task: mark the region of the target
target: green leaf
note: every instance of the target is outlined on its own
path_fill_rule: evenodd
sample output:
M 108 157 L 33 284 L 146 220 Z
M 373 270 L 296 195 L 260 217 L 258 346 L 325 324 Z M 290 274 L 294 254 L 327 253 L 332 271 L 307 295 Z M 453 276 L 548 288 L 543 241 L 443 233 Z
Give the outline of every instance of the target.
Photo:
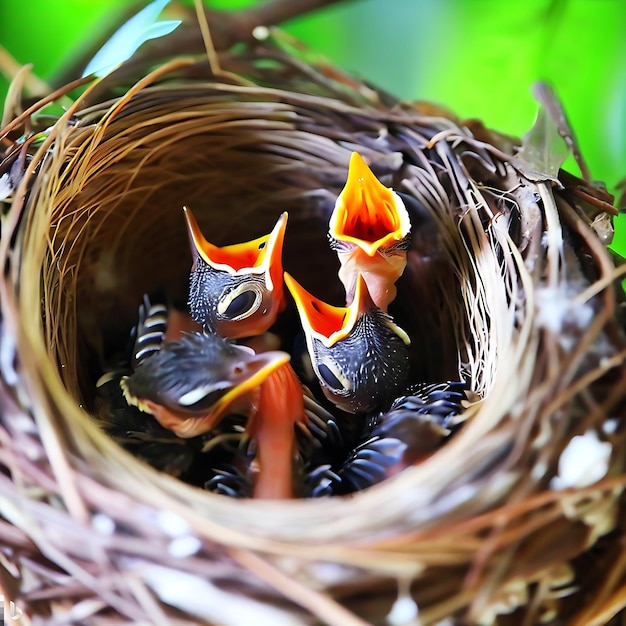
M 544 173 L 555 179 L 558 177 L 558 171 L 569 154 L 568 147 L 559 133 L 557 126 L 542 105 L 539 110 L 534 124 L 522 139 L 522 146 L 516 157 L 536 172 Z
M 180 24 L 182 20 L 174 20 L 155 22 L 159 15 L 170 0 L 155 0 L 126 22 L 107 42 L 96 54 L 88 64 L 84 71 L 83 76 L 93 74 L 99 77 L 105 76 L 133 55 L 134 53 L 145 41 L 164 36 L 170 33 Z

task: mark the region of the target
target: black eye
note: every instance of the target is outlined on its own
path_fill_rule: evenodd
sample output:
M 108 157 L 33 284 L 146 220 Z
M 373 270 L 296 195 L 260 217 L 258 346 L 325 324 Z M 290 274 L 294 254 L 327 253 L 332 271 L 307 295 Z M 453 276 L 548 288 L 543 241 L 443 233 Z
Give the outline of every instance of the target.
M 243 316 L 251 310 L 258 307 L 257 300 L 258 292 L 251 290 L 245 290 L 231 300 L 223 313 L 224 317 L 232 319 Z
M 319 375 L 326 384 L 333 389 L 340 390 L 345 389 L 345 385 L 325 363 L 319 363 L 318 366 Z

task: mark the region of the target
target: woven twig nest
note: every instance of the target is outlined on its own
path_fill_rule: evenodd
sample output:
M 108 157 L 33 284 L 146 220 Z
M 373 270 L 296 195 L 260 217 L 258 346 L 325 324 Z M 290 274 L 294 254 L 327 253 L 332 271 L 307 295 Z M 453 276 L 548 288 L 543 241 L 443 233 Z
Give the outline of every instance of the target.
M 626 564 L 620 551 L 626 536 L 624 497 L 625 338 L 619 323 L 615 265 L 593 226 L 611 210 L 597 189 L 571 176 L 533 171 L 506 138 L 431 110 L 404 105 L 323 67 L 303 63 L 269 39 L 233 49 L 222 57 L 225 74 L 211 77 L 206 60 L 178 60 L 129 86 L 124 71 L 110 77 L 48 130 L 13 194 L 2 224 L 2 280 L 0 540 L 2 588 L 34 624 L 316 624 L 604 624 L 626 605 Z M 462 430 L 427 461 L 354 496 L 279 502 L 231 499 L 193 488 L 138 461 L 105 435 L 92 417 L 95 381 L 106 359 L 126 340 L 142 295 L 159 285 L 184 301 L 190 260 L 181 206 L 189 205 L 214 243 L 241 241 L 269 231 L 282 211 L 290 212 L 283 264 L 310 290 L 326 300 L 339 299 L 336 262 L 326 244 L 327 222 L 353 150 L 359 150 L 383 183 L 419 200 L 429 211 L 424 224 L 415 224 L 408 267 L 398 286 L 423 380 L 465 377 L 473 395 Z M 598 456 L 578 479 L 566 475 L 564 451 L 590 439 Z M 17 181 L 22 148 L 6 150 L 4 168 Z M 13 123 L 14 135 L 31 131 L 28 115 Z

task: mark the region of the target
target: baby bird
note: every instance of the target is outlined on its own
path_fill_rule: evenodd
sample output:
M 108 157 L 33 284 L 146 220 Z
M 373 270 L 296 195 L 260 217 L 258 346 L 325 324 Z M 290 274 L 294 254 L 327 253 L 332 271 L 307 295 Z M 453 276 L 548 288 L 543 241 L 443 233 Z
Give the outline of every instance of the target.
M 188 333 L 177 341 L 164 343 L 160 349 L 139 363 L 132 374 L 121 379 L 121 385 L 128 404 L 152 415 L 163 426 L 183 438 L 195 437 L 213 429 L 228 410 L 235 411 L 256 403 L 250 396 L 258 393 L 259 386 L 274 372 L 290 360 L 289 354 L 278 351 L 270 351 L 257 354 L 245 346 L 236 345 L 218 336 L 205 333 Z
M 183 439 L 194 438 L 214 431 L 226 415 L 241 414 L 247 416 L 245 431 L 246 438 L 253 441 L 256 452 L 249 471 L 253 485 L 252 495 L 257 498 L 294 498 L 293 467 L 297 449 L 295 425 L 300 425 L 306 432 L 310 411 L 306 411 L 301 385 L 289 363 L 289 354 L 279 351 L 255 352 L 250 348 L 209 333 L 184 333 L 178 341 L 167 341 L 167 308 L 151 304 L 145 299 L 141 312 L 132 363 L 134 370 L 122 378 L 120 384 L 129 405 L 152 415 L 161 426 Z M 211 448 L 210 439 L 204 448 Z
M 122 378 L 130 375 L 141 362 L 159 351 L 166 338 L 179 338 L 182 329 L 188 326 L 188 319 L 181 313 L 166 306 L 163 294 L 156 294 L 156 298 L 151 299 L 144 295 L 143 302 L 139 307 L 138 322 L 131 333 L 132 343 L 118 358 L 113 366 L 108 368 L 96 383 L 96 395 L 94 401 L 94 414 L 103 431 L 131 453 L 157 469 L 193 484 L 203 484 L 207 472 L 197 462 L 202 455 L 203 438 L 181 439 L 169 430 L 162 427 L 156 420 L 150 419 L 135 406 L 130 406 L 124 397 L 120 383 Z M 230 429 L 229 423 L 224 423 L 224 429 Z
M 294 299 L 301 318 L 312 366 L 325 396 L 342 411 L 359 415 L 336 417 L 343 442 L 331 449 L 327 458 L 326 482 L 315 495 L 344 495 L 370 487 L 410 466 L 422 461 L 438 450 L 453 432 L 454 417 L 462 414 L 465 397 L 465 383 L 457 382 L 408 384 L 408 352 L 409 338 L 390 316 L 375 306 L 363 277 L 357 276 L 354 300 L 348 307 L 334 307 L 315 298 L 286 273 L 285 282 Z
M 336 250 L 340 263 L 339 277 L 346 291 L 346 304 L 350 305 L 355 295 L 358 276 L 362 275 L 372 300 L 381 311 L 386 312 L 396 295 L 395 284 L 406 267 L 411 225 L 408 212 L 400 196 L 391 189 L 386 187 L 376 178 L 363 159 L 357 152 L 353 152 L 350 161 L 346 185 L 338 196 L 329 224 L 328 236 L 331 247 Z
M 261 335 L 269 329 L 285 306 L 283 279 L 282 251 L 288 213 L 282 214 L 270 234 L 247 242 L 219 247 L 208 242 L 201 232 L 197 222 L 189 209 L 184 207 L 193 261 L 190 277 L 189 306 L 193 318 L 207 331 L 224 337 L 239 338 Z
M 374 303 L 364 278 L 358 273 L 356 280 L 354 298 L 348 307 L 332 306 L 314 297 L 289 275 L 285 272 L 285 282 L 295 301 L 306 339 L 307 347 L 312 366 L 325 396 L 339 408 L 349 413 L 368 412 L 388 405 L 405 387 L 409 369 L 408 354 L 409 337 L 393 320 Z

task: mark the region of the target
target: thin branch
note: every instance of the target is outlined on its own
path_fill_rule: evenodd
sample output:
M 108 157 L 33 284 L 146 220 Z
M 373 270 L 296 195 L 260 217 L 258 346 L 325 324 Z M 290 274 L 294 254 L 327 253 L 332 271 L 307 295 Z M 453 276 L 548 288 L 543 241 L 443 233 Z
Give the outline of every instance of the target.
M 259 26 L 273 26 L 304 15 L 327 6 L 349 0 L 272 0 L 260 5 L 236 11 L 218 11 L 205 9 L 205 14 L 211 29 L 210 34 L 214 50 L 218 52 L 227 49 L 239 41 L 251 41 L 254 29 Z M 153 40 L 143 45 L 132 59 L 149 58 L 154 62 L 175 55 L 198 53 L 205 49 L 206 41 L 197 20 L 193 21 L 190 14 L 188 22 L 177 29 L 166 38 Z M 139 10 L 135 2 L 131 11 L 127 10 L 120 16 L 114 27 L 106 31 L 105 36 L 95 39 L 75 61 L 61 70 L 50 82 L 54 87 L 61 86 L 79 74 L 96 52 L 124 22 Z
M 46 105 L 51 103 L 66 95 L 74 89 L 78 87 L 93 81 L 93 77 L 89 76 L 77 80 L 58 89 L 35 103 L 27 109 L 19 116 L 14 119 L 6 126 L 0 130 L 0 138 L 6 137 L 8 133 L 17 128 L 35 113 Z
M 223 70 L 221 66 L 219 57 L 212 38 L 211 29 L 208 21 L 207 14 L 203 9 L 202 0 L 194 0 L 194 7 L 195 5 L 197 19 L 209 64 L 212 74 L 216 77 L 221 77 L 230 79 L 235 83 L 252 85 L 235 74 Z
M 254 30 L 261 26 L 276 26 L 323 8 L 347 0 L 272 0 L 268 2 L 235 12 L 221 12 L 221 16 L 216 12 L 207 12 L 212 23 L 214 43 L 217 50 L 226 50 L 237 41 L 248 41 L 252 39 Z
M 19 73 L 23 66 L 4 47 L 0 45 L 0 74 L 4 75 L 10 82 Z M 24 87 L 32 94 L 44 94 L 50 91 L 50 88 L 46 82 L 42 80 L 30 71 L 24 78 Z

